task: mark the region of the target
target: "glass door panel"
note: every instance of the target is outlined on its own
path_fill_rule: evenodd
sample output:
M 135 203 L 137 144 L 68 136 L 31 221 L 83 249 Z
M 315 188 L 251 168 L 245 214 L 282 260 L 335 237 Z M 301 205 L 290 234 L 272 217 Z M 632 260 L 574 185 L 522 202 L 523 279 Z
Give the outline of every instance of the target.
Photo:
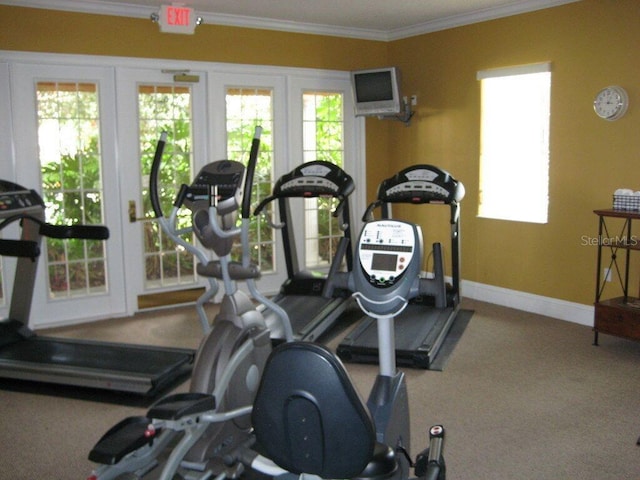
M 308 91 L 303 93 L 302 104 L 303 109 L 302 120 L 303 141 L 302 145 L 304 162 L 316 160 L 323 160 L 344 168 L 344 139 L 343 94 L 339 92 Z M 336 208 L 338 201 L 332 198 L 311 198 L 305 200 L 304 212 L 305 238 L 305 260 L 304 264 L 306 269 L 325 268 L 329 266 L 337 248 L 340 239 L 343 235 L 339 223 L 339 219 L 334 217 L 331 212 Z
M 154 217 L 150 199 L 148 182 L 156 145 L 161 132 L 165 131 L 168 135 L 159 177 L 158 191 L 162 208 L 165 216 L 169 215 L 174 200 L 182 184 L 190 184 L 193 178 L 192 123 L 191 105 L 192 97 L 190 86 L 142 84 L 138 88 L 138 102 L 141 162 L 141 203 L 143 207 L 143 216 L 150 219 Z M 197 280 L 193 256 L 177 245 L 160 230 L 158 223 L 151 220 L 141 220 L 144 250 L 144 271 L 145 291 L 174 286 L 194 285 Z M 178 223 L 179 228 L 189 227 L 191 220 L 187 212 L 181 212 Z M 186 241 L 195 242 L 194 236 L 190 234 Z
M 273 90 L 265 88 L 231 87 L 227 89 L 226 98 L 227 154 L 229 159 L 240 161 L 246 164 L 256 125 L 263 128 L 260 140 L 260 149 L 252 189 L 252 209 L 256 207 L 260 201 L 268 196 L 271 192 L 273 181 Z M 253 217 L 250 224 L 250 242 L 251 261 L 259 266 L 262 273 L 272 273 L 276 270 L 274 230 L 267 223 L 257 218 Z M 236 245 L 234 255 L 238 259 L 240 252 L 240 247 Z
M 96 83 L 72 82 L 48 82 L 38 82 L 36 87 L 39 155 L 42 186 L 42 196 L 46 206 L 45 217 L 47 222 L 58 225 L 72 225 L 77 224 L 104 225 L 103 202 L 104 197 L 101 171 L 102 163 L 100 147 L 100 121 L 98 87 Z M 96 240 L 60 239 L 46 238 L 46 265 L 48 292 L 49 298 L 60 298 L 101 294 L 108 292 L 106 268 L 107 263 L 105 242 Z

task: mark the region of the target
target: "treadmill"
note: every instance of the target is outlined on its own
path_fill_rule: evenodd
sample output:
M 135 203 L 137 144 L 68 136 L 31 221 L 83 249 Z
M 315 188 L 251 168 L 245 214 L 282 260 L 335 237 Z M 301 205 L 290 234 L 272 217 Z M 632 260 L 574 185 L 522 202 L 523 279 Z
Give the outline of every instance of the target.
M 396 364 L 411 367 L 429 369 L 445 339 L 458 313 L 460 304 L 460 204 L 465 192 L 463 184 L 452 177 L 448 172 L 431 165 L 416 165 L 405 169 L 380 184 L 376 201 L 369 205 L 362 220 L 371 220 L 374 209 L 381 207 L 382 218 L 392 218 L 391 205 L 395 203 L 445 205 L 450 206 L 451 242 L 451 284 L 445 282 L 440 243 L 433 244 L 433 259 L 434 269 L 433 288 L 410 302 L 402 313 L 395 318 Z M 376 319 L 365 316 L 337 347 L 337 354 L 343 361 L 361 363 L 378 363 L 378 345 Z
M 45 222 L 44 210 L 45 206 L 39 193 L 8 181 L 0 180 L 0 230 L 13 222 L 19 222 L 21 226 L 20 239 L 0 239 L 0 255 L 17 257 L 9 314 L 9 318 L 0 321 L 0 377 L 5 378 L 72 386 L 85 387 L 150 396 L 172 385 L 190 373 L 195 355 L 195 350 L 56 338 L 39 336 L 28 327 L 42 237 L 105 240 L 110 236 L 107 227 L 82 225 L 66 226 L 51 225 Z
M 345 264 L 347 270 L 351 271 L 353 260 L 351 222 L 350 216 L 349 197 L 355 189 L 353 179 L 339 167 L 327 161 L 317 160 L 302 164 L 280 178 L 275 184 L 271 195 L 263 200 L 255 209 L 254 215 L 259 215 L 270 202 L 277 201 L 280 220 L 280 224 L 276 225 L 270 222 L 273 227 L 281 230 L 287 273 L 287 278 L 281 287 L 279 292 L 272 300 L 288 314 L 292 327 L 294 340 L 315 341 L 332 327 L 352 302 L 350 292 L 335 286 L 332 278 Z M 298 258 L 290 202 L 294 198 L 304 199 L 326 197 L 338 199 L 338 204 L 331 214 L 338 219 L 343 234 L 340 239 L 327 274 L 299 269 Z M 277 329 L 278 322 L 273 320 L 274 312 L 265 308 L 263 314 L 272 331 L 271 337 L 275 344 L 284 338 L 284 334 Z

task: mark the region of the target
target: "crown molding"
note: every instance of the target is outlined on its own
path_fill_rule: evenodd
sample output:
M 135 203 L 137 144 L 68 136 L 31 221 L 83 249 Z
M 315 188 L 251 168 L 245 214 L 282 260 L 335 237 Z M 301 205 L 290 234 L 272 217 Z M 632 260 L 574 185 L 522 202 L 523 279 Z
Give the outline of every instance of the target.
M 462 26 L 539 10 L 576 2 L 581 0 L 524 0 L 515 4 L 475 11 L 470 13 L 450 16 L 411 26 L 387 31 L 288 21 L 236 15 L 206 13 L 196 11 L 205 24 L 230 26 L 342 37 L 382 41 L 392 41 Z M 0 0 L 0 5 L 78 12 L 139 18 L 149 18 L 156 10 L 145 6 L 90 0 Z
M 575 3 L 582 0 L 524 0 L 517 3 L 498 7 L 479 10 L 470 13 L 462 14 L 446 17 L 404 28 L 397 29 L 386 32 L 387 36 L 386 40 L 391 41 L 458 27 L 536 11 L 559 6 L 571 3 Z
M 373 29 L 366 29 L 309 23 L 235 15 L 223 14 L 209 14 L 205 13 L 198 13 L 203 19 L 203 23 L 207 24 L 282 31 L 294 33 L 314 34 L 321 35 L 384 41 L 388 40 L 387 32 Z

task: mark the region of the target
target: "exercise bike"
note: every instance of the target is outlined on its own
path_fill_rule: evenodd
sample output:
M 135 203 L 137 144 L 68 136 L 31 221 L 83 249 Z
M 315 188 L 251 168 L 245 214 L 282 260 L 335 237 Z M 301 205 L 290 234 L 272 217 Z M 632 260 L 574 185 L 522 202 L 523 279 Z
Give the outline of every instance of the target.
M 410 460 L 410 431 L 408 401 L 404 374 L 396 369 L 395 356 L 394 317 L 404 309 L 412 299 L 431 287 L 420 276 L 422 257 L 422 233 L 416 225 L 395 220 L 378 220 L 365 224 L 356 247 L 356 266 L 353 272 L 342 275 L 343 286 L 350 290 L 362 310 L 378 322 L 379 372 L 366 405 L 362 403 L 341 362 L 334 354 L 321 345 L 296 342 L 285 344 L 273 351 L 265 368 L 252 413 L 252 420 L 257 446 L 253 454 L 244 451 L 237 457 L 244 463 L 259 469 L 262 461 L 255 461 L 263 455 L 285 471 L 296 474 L 310 474 L 325 478 L 407 479 L 413 466 L 416 477 L 443 480 L 447 474 L 443 456 L 444 428 L 440 425 L 431 426 L 429 448 L 419 454 L 415 463 Z
M 287 316 L 256 290 L 255 281 L 261 273 L 249 260 L 248 233 L 250 213 L 251 186 L 258 154 L 261 128 L 257 126 L 252 144 L 248 168 L 236 161 L 220 160 L 204 166 L 190 186 L 183 185 L 177 196 L 169 219 L 164 220 L 157 198 L 157 192 L 152 191 L 153 204 L 157 215 L 179 243 L 196 255 L 199 261 L 198 271 L 215 280 L 206 295 L 215 294 L 217 280 L 223 281 L 224 292 L 218 313 L 209 332 L 202 341 L 197 352 L 189 392 L 171 395 L 154 404 L 146 415 L 126 418 L 107 432 L 90 451 L 89 459 L 101 465 L 88 478 L 95 480 L 142 478 L 161 464 L 169 446 L 177 442 L 180 448 L 173 451 L 166 460 L 164 470 L 172 472 L 170 478 L 179 470 L 183 478 L 207 479 L 221 468 L 223 456 L 250 436 L 250 409 L 243 414 L 228 418 L 227 412 L 252 405 L 264 365 L 272 348 L 269 333 L 262 315 L 255 307 L 254 299 L 279 313 L 282 324 L 288 324 Z M 192 210 L 193 230 L 201 244 L 215 252 L 218 260 L 210 260 L 180 236 L 186 231 L 175 228 L 177 212 L 184 204 Z M 157 186 L 157 176 L 166 140 L 163 133 L 156 148 L 150 185 Z M 238 237 L 242 243 L 242 262 L 231 261 L 231 248 Z M 217 421 L 200 422 L 194 413 L 208 411 Z M 237 288 L 238 280 L 246 283 L 253 298 Z M 236 227 L 237 213 L 242 208 L 242 227 Z M 291 340 L 291 329 L 285 327 L 287 339 Z
M 251 477 L 256 473 L 273 477 L 288 475 L 313 475 L 319 478 L 390 479 L 404 480 L 414 476 L 427 480 L 445 480 L 446 472 L 443 451 L 445 432 L 442 425 L 431 426 L 429 433 L 429 446 L 418 455 L 415 462 L 411 460 L 408 400 L 404 374 L 396 370 L 394 350 L 394 317 L 400 313 L 412 298 L 422 293 L 425 286 L 420 274 L 422 259 L 422 234 L 418 226 L 395 220 L 380 220 L 367 223 L 361 233 L 356 250 L 356 269 L 341 276 L 342 286 L 351 290 L 361 309 L 378 320 L 380 348 L 380 372 L 365 406 L 338 357 L 320 344 L 297 341 L 282 343 L 273 350 L 265 367 L 253 406 L 227 412 L 227 418 L 245 415 L 250 411 L 253 436 L 224 456 L 225 469 L 216 479 Z M 213 411 L 200 410 L 196 420 L 203 423 L 221 421 Z M 174 449 L 172 456 L 180 457 L 186 437 Z M 172 479 L 172 472 L 165 470 L 160 478 L 165 480 Z M 163 423 L 154 419 L 148 428 L 152 430 Z M 195 412 L 190 418 L 195 423 Z

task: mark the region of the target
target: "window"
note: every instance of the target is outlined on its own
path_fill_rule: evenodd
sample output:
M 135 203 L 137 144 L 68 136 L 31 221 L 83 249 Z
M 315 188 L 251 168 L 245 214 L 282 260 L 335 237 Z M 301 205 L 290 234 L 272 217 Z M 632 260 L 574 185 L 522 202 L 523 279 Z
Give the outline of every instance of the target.
M 141 181 L 142 202 L 146 220 L 141 220 L 144 250 L 145 288 L 149 290 L 156 288 L 178 285 L 190 285 L 195 282 L 196 274 L 193 256 L 166 236 L 156 221 L 152 220 L 154 216 L 149 193 L 148 183 L 156 147 L 160 132 L 165 131 L 169 134 L 164 154 L 168 157 L 164 162 L 159 174 L 158 193 L 164 214 L 168 216 L 177 193 L 182 184 L 190 184 L 193 177 L 192 128 L 192 95 L 189 86 L 182 86 L 144 83 L 138 86 L 138 115 L 140 137 Z M 176 224 L 179 229 L 189 227 L 192 219 L 182 211 Z M 188 242 L 194 243 L 194 234 L 185 234 L 184 239 Z
M 481 125 L 479 217 L 539 223 L 546 223 L 548 212 L 550 90 L 551 82 L 550 63 L 544 63 L 510 68 L 480 71 L 477 77 L 481 82 Z
M 103 193 L 99 134 L 100 122 L 97 84 L 91 83 L 66 82 L 37 82 L 37 105 L 38 133 L 43 197 L 46 207 L 46 221 L 55 224 L 103 224 Z M 52 299 L 101 293 L 107 290 L 106 257 L 104 242 L 99 240 L 57 239 L 47 238 L 47 258 L 49 294 Z
M 254 182 L 252 190 L 252 210 L 265 198 L 270 195 L 273 182 L 273 166 L 274 162 L 273 139 L 273 92 L 271 88 L 235 87 L 228 87 L 226 91 L 226 106 L 227 158 L 247 163 L 252 140 L 256 126 L 261 126 L 263 130 L 260 138 L 260 148 L 254 176 Z M 253 216 L 250 221 L 250 228 L 249 239 L 251 261 L 259 267 L 261 272 L 272 272 L 276 269 L 275 254 L 275 239 L 273 230 L 267 222 L 262 222 Z M 233 254 L 235 259 L 240 260 L 241 250 L 240 244 L 236 244 Z
M 344 142 L 343 93 L 316 91 L 308 91 L 303 94 L 303 157 L 305 162 L 316 160 L 325 160 L 344 169 Z M 340 239 L 343 235 L 337 218 L 333 217 L 331 213 L 337 205 L 337 200 L 330 198 L 311 198 L 305 200 L 305 268 L 324 267 L 329 266 L 336 251 Z

